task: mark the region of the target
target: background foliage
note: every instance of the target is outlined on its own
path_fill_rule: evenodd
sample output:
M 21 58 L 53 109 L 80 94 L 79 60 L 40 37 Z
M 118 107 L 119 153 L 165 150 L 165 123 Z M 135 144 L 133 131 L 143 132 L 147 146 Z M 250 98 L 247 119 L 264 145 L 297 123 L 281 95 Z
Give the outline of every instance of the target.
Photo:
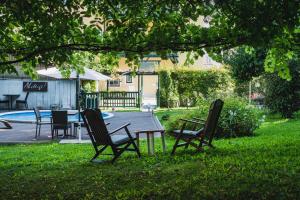
M 288 118 L 292 117 L 293 113 L 299 109 L 299 104 L 300 98 L 299 94 L 300 88 L 300 82 L 299 77 L 300 63 L 298 59 L 298 61 L 294 60 L 289 63 L 289 68 L 291 71 L 292 76 L 290 81 L 282 79 L 275 74 L 266 74 L 265 77 L 266 83 L 265 102 L 267 107 L 273 112 L 278 112 L 284 117 L 288 117 Z
M 209 70 L 201 70 L 185 68 L 178 69 L 169 71 L 165 70 L 159 70 L 160 84 L 160 99 L 162 108 L 172 104 L 173 106 L 177 105 L 184 106 L 192 106 L 196 105 L 197 99 L 202 98 L 207 98 L 212 96 L 218 93 L 224 93 L 229 90 L 230 90 L 231 82 L 230 76 L 226 70 L 211 69 Z M 176 101 L 177 99 L 178 103 L 169 103 L 172 101 Z
M 258 0 L 248 1 L 244 0 L 238 1 L 226 0 L 198 1 L 192 0 L 188 1 L 182 0 L 177 1 L 169 0 L 163 1 L 143 0 L 112 1 L 76 0 L 71 1 L 9 0 L 3 0 L 0 5 L 0 72 L 13 72 L 16 63 L 22 66 L 26 73 L 33 75 L 36 66 L 42 64 L 46 66 L 50 65 L 61 66 L 72 61 L 74 52 L 87 51 L 96 56 L 98 53 L 109 54 L 123 53 L 128 60 L 135 61 L 151 52 L 155 52 L 164 58 L 167 54 L 188 51 L 197 57 L 203 55 L 205 51 L 212 55 L 219 55 L 225 50 L 243 45 L 266 48 L 268 53 L 264 64 L 268 71 L 278 72 L 281 77 L 289 78 L 287 64 L 289 60 L 293 59 L 299 50 L 299 25 L 300 21 L 299 17 L 300 5 L 298 0 L 291 1 L 283 0 Z
M 223 108 L 218 125 L 219 126 L 216 135 L 218 137 L 232 137 L 251 136 L 254 132 L 264 120 L 263 113 L 262 111 L 250 105 L 242 98 L 235 97 L 233 98 L 227 98 L 224 100 L 224 104 Z M 181 128 L 182 122 L 180 119 L 192 119 L 193 117 L 200 118 L 205 120 L 207 116 L 209 107 L 211 102 L 206 100 L 202 100 L 198 102 L 198 109 L 182 114 L 178 114 L 170 117 L 166 123 L 167 131 L 170 132 L 173 130 Z M 188 124 L 187 128 L 191 129 L 193 124 Z M 201 128 L 201 125 L 196 128 Z
M 277 73 L 268 73 L 264 71 L 264 65 L 266 54 L 266 50 L 262 49 L 255 49 L 247 47 L 239 48 L 233 52 L 227 52 L 224 57 L 227 65 L 228 64 L 230 73 L 236 83 L 235 92 L 239 95 L 244 97 L 248 94 L 249 90 L 247 86 L 251 80 L 252 84 L 252 93 L 259 93 L 265 96 L 265 104 L 272 112 L 276 112 L 280 113 L 283 117 L 292 117 L 293 112 L 299 109 L 299 102 L 300 98 L 299 93 L 300 89 L 299 76 L 300 65 L 299 56 L 295 56 L 295 59 L 288 62 L 288 70 L 292 73 L 288 80 L 278 77 Z M 259 83 L 260 87 L 255 87 L 255 83 Z
M 255 49 L 247 46 L 243 46 L 238 48 L 233 51 L 228 51 L 224 53 L 224 60 L 225 64 L 227 64 L 229 68 L 230 74 L 235 81 L 239 84 L 239 83 L 243 83 L 251 81 L 253 77 L 257 77 L 264 73 L 264 60 L 266 56 L 266 50 L 261 48 Z

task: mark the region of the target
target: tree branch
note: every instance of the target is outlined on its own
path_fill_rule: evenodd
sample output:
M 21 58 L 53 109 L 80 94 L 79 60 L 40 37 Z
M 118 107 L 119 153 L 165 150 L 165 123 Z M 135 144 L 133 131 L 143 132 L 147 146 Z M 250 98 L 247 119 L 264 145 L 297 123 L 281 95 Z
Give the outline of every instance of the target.
M 61 49 L 65 49 L 71 51 L 79 51 L 102 52 L 112 52 L 110 51 L 119 52 L 123 52 L 142 53 L 152 51 L 162 51 L 169 50 L 177 52 L 184 51 L 191 51 L 196 50 L 202 48 L 207 48 L 221 46 L 230 46 L 230 44 L 224 40 L 220 40 L 220 41 L 213 44 L 188 42 L 184 43 L 169 43 L 165 45 L 163 44 L 156 44 L 145 46 L 147 47 L 141 46 L 135 46 L 135 48 L 125 48 L 118 46 L 111 46 L 95 44 L 64 44 L 50 47 L 46 48 L 42 48 L 36 49 L 30 52 L 27 52 L 31 49 L 27 48 L 23 48 L 10 50 L 9 49 L 5 50 L 3 48 L 0 52 L 8 54 L 24 54 L 24 56 L 15 60 L 5 61 L 0 62 L 0 65 L 4 65 L 13 64 L 29 60 L 33 58 L 38 55 L 43 54 Z

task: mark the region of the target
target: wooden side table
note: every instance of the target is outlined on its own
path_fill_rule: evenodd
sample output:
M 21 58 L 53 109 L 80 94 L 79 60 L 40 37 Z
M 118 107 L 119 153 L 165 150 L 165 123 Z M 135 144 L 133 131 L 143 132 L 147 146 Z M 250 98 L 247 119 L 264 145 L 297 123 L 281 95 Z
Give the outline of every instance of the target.
M 154 146 L 154 134 L 156 133 L 160 133 L 161 135 L 162 142 L 163 152 L 166 152 L 165 135 L 165 131 L 163 130 L 144 130 L 140 131 L 136 131 L 137 145 L 139 149 L 139 144 L 140 134 L 146 134 L 147 138 L 147 142 L 148 152 L 149 155 L 153 155 L 155 151 Z

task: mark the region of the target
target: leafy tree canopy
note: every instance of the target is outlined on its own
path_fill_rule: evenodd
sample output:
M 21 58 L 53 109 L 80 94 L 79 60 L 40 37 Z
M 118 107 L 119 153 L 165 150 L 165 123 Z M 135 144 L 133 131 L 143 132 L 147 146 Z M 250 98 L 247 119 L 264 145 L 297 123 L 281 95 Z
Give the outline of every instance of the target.
M 244 83 L 250 81 L 253 77 L 257 77 L 263 74 L 265 70 L 264 69 L 264 61 L 266 57 L 266 50 L 261 48 L 255 49 L 248 46 L 244 46 L 237 48 L 233 51 L 226 51 L 223 55 L 223 59 L 225 63 L 225 64 L 229 65 L 231 76 L 239 83 Z
M 289 77 L 287 61 L 299 53 L 299 44 L 300 6 L 299 0 L 255 0 L 251 1 L 245 0 L 180 0 L 176 1 L 170 0 L 161 1 L 145 0 L 124 0 L 120 1 L 100 0 L 0 0 L 0 62 L 1 72 L 13 72 L 15 63 L 21 64 L 25 72 L 30 74 L 34 71 L 34 67 L 39 64 L 62 66 L 66 63 L 71 63 L 74 52 L 88 51 L 93 55 L 108 53 L 112 54 L 123 53 L 130 61 L 135 61 L 151 52 L 156 52 L 163 57 L 172 52 L 192 51 L 196 56 L 202 55 L 205 50 L 211 54 L 218 54 L 222 51 L 242 45 L 257 47 L 265 47 L 269 50 L 264 64 L 269 71 L 277 71 L 284 77 Z M 210 27 L 203 27 L 196 21 L 205 17 Z

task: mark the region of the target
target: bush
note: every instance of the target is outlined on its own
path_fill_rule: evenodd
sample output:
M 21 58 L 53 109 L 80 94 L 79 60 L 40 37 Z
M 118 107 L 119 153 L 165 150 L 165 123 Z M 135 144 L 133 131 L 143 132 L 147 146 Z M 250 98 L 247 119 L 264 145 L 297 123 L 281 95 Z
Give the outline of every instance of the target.
M 164 70 L 162 72 L 161 70 L 159 74 L 160 86 L 159 92 L 160 100 L 160 106 L 163 107 L 176 107 L 176 102 L 178 98 L 178 95 L 174 86 L 170 71 Z
M 264 119 L 262 111 L 255 107 L 249 104 L 243 99 L 235 97 L 236 98 L 229 98 L 225 100 L 224 106 L 222 111 L 220 120 L 219 125 L 220 129 L 219 136 L 222 137 L 235 136 L 233 137 L 248 136 L 253 135 L 254 130 L 257 129 Z
M 253 135 L 254 130 L 258 128 L 264 118 L 263 119 L 262 111 L 252 106 L 247 104 L 245 100 L 235 97 L 237 98 L 227 98 L 225 101 L 219 122 L 216 137 L 235 137 L 248 136 Z M 170 132 L 175 129 L 180 129 L 182 124 L 182 123 L 179 119 L 183 118 L 188 119 L 195 117 L 206 119 L 208 112 L 210 102 L 204 101 L 203 100 L 198 103 L 199 104 L 199 108 L 190 112 L 186 114 L 171 116 L 169 121 L 166 126 L 167 131 Z M 191 124 L 188 124 L 187 129 L 193 128 Z

